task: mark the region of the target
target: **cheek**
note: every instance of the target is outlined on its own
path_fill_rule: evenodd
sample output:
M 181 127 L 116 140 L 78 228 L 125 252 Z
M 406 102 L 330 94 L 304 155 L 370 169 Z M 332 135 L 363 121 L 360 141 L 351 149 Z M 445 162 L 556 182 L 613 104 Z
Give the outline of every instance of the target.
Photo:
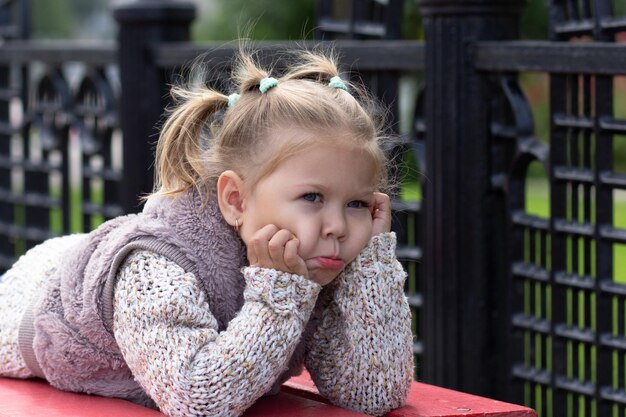
M 371 237 L 372 229 L 372 222 L 368 212 L 368 216 L 364 216 L 364 218 L 358 220 L 353 227 L 352 239 L 351 248 L 351 255 L 355 258 L 367 245 Z
M 371 237 L 372 229 L 371 224 L 367 227 L 363 227 L 359 235 L 359 240 L 358 244 L 359 248 L 358 252 L 359 252 L 364 248 L 367 246 Z
M 271 204 L 271 202 L 267 202 L 263 205 L 258 205 L 251 207 L 250 226 L 257 230 L 269 224 L 273 224 L 280 229 L 285 229 L 296 235 L 300 242 L 299 253 L 309 253 L 314 247 L 319 236 L 319 227 L 315 223 L 315 217 L 301 210 L 297 205 L 286 203 L 281 205 Z
M 300 219 L 292 224 L 288 229 L 290 230 L 296 235 L 300 242 L 298 251 L 300 255 L 305 257 L 313 253 L 320 238 L 319 232 L 319 228 L 316 228 L 312 221 L 300 218 Z
M 277 210 L 272 217 L 273 217 L 273 223 L 278 227 L 282 229 L 286 229 L 290 231 L 300 238 L 305 236 L 300 236 L 306 228 L 306 218 L 300 216 L 293 212 L 288 210 Z
M 269 198 L 262 196 L 250 200 L 246 206 L 244 211 L 246 220 L 250 228 L 257 230 L 269 224 L 273 224 L 280 228 L 284 228 L 280 220 L 284 217 L 284 213 L 280 212 L 282 208 L 280 204 L 277 204 L 274 198 Z

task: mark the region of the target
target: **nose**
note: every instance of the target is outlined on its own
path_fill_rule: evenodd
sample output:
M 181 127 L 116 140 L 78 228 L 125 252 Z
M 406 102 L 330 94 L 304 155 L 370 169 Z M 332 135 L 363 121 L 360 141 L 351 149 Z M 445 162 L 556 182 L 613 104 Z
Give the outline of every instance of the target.
M 325 214 L 323 223 L 322 232 L 323 237 L 326 238 L 332 237 L 338 240 L 342 240 L 346 237 L 348 229 L 345 214 L 343 209 L 339 208 L 329 208 Z

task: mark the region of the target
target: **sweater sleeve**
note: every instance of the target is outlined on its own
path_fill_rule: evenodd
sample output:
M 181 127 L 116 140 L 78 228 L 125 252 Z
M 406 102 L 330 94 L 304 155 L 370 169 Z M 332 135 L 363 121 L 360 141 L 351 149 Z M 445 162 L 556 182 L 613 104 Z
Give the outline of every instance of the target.
M 324 290 L 320 297 L 328 297 L 328 300 L 319 300 L 325 304 L 317 330 L 306 349 L 305 364 L 320 393 L 337 405 L 373 415 L 381 415 L 404 404 L 413 378 L 413 365 L 411 321 L 411 313 L 404 291 L 405 272 L 395 257 L 395 233 L 386 233 L 373 237 L 370 243 L 331 285 L 330 291 Z
M 114 299 L 114 334 L 126 361 L 136 379 L 164 413 L 170 416 L 238 416 L 270 389 L 285 368 L 313 308 L 321 286 L 300 276 L 269 269 L 248 267 L 243 270 L 246 283 L 243 308 L 223 332 L 218 332 L 218 323 L 210 312 L 206 297 L 193 274 L 187 273 L 169 259 L 147 251 L 134 251 L 119 270 Z

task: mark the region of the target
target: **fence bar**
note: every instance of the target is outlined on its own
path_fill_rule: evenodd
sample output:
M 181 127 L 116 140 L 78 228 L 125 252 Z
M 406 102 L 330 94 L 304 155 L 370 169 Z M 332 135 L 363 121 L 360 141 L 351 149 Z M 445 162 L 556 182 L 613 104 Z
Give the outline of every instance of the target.
M 544 41 L 508 41 L 504 42 L 477 42 L 469 48 L 476 69 L 494 71 L 536 71 L 558 73 L 581 74 L 600 74 L 607 75 L 626 74 L 626 45 L 605 42 L 583 43 L 559 43 Z
M 262 41 L 254 43 L 255 49 L 259 51 L 261 56 L 269 60 L 281 56 L 285 51 L 302 48 L 326 47 L 333 48 L 339 52 L 341 61 L 356 71 L 377 71 L 381 70 L 406 71 L 424 70 L 424 42 L 408 40 L 369 40 L 365 41 L 343 40 L 337 41 L 328 41 L 278 42 Z M 153 50 L 155 63 L 162 68 L 172 67 L 191 60 L 201 55 L 205 61 L 214 60 L 218 61 L 229 60 L 239 48 L 235 43 L 225 44 L 217 42 L 189 43 L 181 43 L 160 44 Z
M 438 385 L 493 397 L 506 388 L 508 371 L 500 372 L 504 351 L 502 335 L 508 332 L 508 317 L 503 313 L 506 283 L 498 282 L 498 257 L 506 256 L 506 242 L 494 242 L 494 232 L 504 227 L 504 217 L 497 214 L 497 207 L 502 207 L 503 196 L 492 189 L 490 184 L 489 103 L 489 84 L 487 78 L 475 71 L 466 49 L 468 43 L 484 40 L 502 40 L 516 38 L 523 1 L 471 0 L 421 0 L 426 40 L 426 135 L 426 175 L 424 203 L 426 223 L 424 248 L 425 290 L 424 296 L 426 332 L 423 336 L 427 361 L 422 364 L 425 380 Z
M 121 192 L 121 205 L 127 212 L 138 211 L 138 196 L 152 191 L 153 177 L 152 167 L 153 153 L 153 145 L 156 141 L 157 125 L 166 106 L 170 81 L 168 71 L 161 70 L 154 63 L 150 47 L 155 43 L 175 41 L 186 41 L 190 40 L 189 27 L 195 16 L 195 7 L 190 3 L 171 1 L 158 1 L 142 0 L 116 6 L 114 15 L 120 27 L 118 38 L 118 51 L 122 97 L 120 104 L 121 125 L 124 136 L 123 164 L 124 170 L 124 186 Z
M 50 65 L 58 65 L 70 62 L 82 62 L 92 65 L 106 65 L 110 64 L 116 60 L 116 51 L 117 47 L 114 42 L 102 42 L 75 40 L 52 41 L 28 40 L 13 40 L 4 44 L 0 50 L 0 63 L 25 64 L 35 61 L 40 61 L 45 62 Z

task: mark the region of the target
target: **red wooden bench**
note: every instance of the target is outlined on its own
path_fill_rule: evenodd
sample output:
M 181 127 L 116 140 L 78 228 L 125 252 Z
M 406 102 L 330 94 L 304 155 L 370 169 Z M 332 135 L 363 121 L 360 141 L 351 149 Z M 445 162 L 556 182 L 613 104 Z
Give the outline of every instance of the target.
M 55 389 L 42 380 L 19 380 L 0 378 L 0 417 L 44 417 L 73 417 L 78 416 L 101 417 L 119 416 L 138 417 L 163 417 L 162 413 L 122 400 L 64 392 Z M 486 417 L 536 417 L 536 413 L 528 408 L 420 383 L 414 381 L 407 405 L 388 414 L 387 417 L 430 417 L 477 416 Z M 278 395 L 262 398 L 246 412 L 245 417 L 260 416 L 346 417 L 353 416 L 363 416 L 363 414 L 333 406 L 319 395 L 308 375 L 305 374 L 287 381 Z

